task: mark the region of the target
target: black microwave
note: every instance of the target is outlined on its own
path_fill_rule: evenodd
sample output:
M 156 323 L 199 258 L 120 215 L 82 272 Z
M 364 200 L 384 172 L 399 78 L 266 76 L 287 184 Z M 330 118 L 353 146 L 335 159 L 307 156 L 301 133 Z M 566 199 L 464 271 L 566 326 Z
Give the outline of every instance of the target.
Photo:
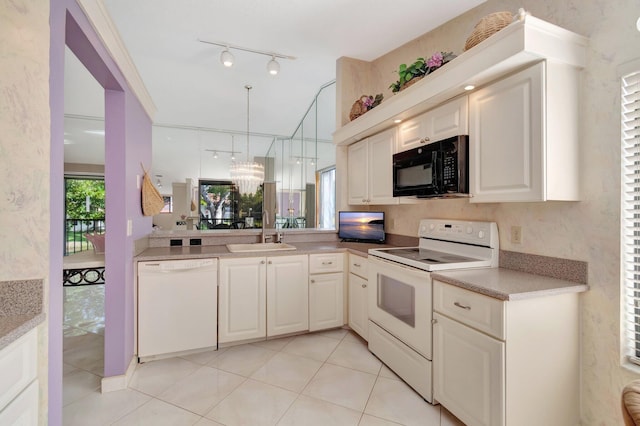
M 416 196 L 420 198 L 428 198 L 468 196 L 468 135 L 462 135 L 427 144 L 402 152 L 393 155 L 393 196 Z

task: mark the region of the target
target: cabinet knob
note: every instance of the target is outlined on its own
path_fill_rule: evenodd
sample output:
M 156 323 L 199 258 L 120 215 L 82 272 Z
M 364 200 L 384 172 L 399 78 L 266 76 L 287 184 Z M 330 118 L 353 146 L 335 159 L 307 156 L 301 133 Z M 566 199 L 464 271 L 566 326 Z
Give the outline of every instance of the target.
M 426 138 L 422 138 L 420 141 L 420 143 L 426 143 L 430 141 L 430 138 L 428 137 L 424 137 Z
M 362 284 L 362 288 L 366 288 L 367 286 L 367 284 Z
M 269 262 L 268 260 L 268 264 L 272 264 L 272 263 L 271 259 Z
M 315 283 L 315 280 L 313 279 L 312 278 L 310 282 L 312 283 Z
M 331 265 L 334 263 L 331 261 L 327 261 L 329 262 L 322 262 L 322 265 Z
M 437 325 L 438 320 L 437 322 L 437 318 L 436 320 L 435 318 L 431 320 L 431 323 L 435 325 L 436 323 Z
M 356 267 L 361 267 L 361 265 L 356 263 L 352 264 Z
M 362 199 L 362 202 L 365 203 L 368 201 L 366 199 Z
M 263 264 L 267 263 L 263 260 L 259 263 Z
M 471 307 L 466 305 L 463 305 L 458 302 L 454 302 L 454 305 L 462 309 L 469 310 L 471 309 Z

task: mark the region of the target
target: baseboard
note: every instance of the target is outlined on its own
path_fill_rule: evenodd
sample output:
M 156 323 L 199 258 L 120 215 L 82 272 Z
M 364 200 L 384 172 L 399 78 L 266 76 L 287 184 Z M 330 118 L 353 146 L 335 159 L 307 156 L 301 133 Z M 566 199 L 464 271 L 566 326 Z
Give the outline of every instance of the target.
M 125 373 L 126 374 L 115 376 L 103 377 L 101 383 L 101 392 L 104 393 L 111 392 L 119 390 L 123 390 L 127 388 L 130 381 L 135 371 L 137 364 L 137 357 L 134 356 L 131 361 Z

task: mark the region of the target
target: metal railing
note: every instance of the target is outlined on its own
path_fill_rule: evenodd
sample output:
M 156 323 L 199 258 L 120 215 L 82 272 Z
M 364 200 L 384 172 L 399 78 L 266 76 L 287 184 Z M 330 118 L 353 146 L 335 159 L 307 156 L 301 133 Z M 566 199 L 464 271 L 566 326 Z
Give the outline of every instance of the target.
M 91 245 L 83 235 L 87 233 L 92 233 L 103 234 L 105 231 L 105 221 L 103 217 L 102 219 L 66 219 L 65 230 L 65 237 L 64 254 L 65 256 L 87 250 L 92 249 Z

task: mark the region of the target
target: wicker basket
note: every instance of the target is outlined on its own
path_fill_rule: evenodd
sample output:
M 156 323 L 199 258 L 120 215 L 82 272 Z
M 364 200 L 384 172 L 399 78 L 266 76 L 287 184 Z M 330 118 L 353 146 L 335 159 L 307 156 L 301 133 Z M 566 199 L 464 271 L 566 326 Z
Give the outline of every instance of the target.
M 398 92 L 400 92 L 405 89 L 411 86 L 419 81 L 425 77 L 423 76 L 420 76 L 412 78 L 409 82 L 408 82 L 401 86 Z
M 513 20 L 512 12 L 505 11 L 493 13 L 482 18 L 476 25 L 473 31 L 466 41 L 464 48 L 465 51 L 470 49 L 476 45 L 502 29 L 510 24 Z
M 364 104 L 364 99 L 365 99 L 369 98 L 365 95 L 363 95 L 360 99 L 356 100 L 352 106 L 349 116 L 350 120 L 352 121 L 367 112 L 368 110 Z
M 164 202 L 163 198 L 153 184 L 147 172 L 143 167 L 144 174 L 143 178 L 142 187 L 141 200 L 143 215 L 146 216 L 152 216 L 160 213 L 164 206 Z

